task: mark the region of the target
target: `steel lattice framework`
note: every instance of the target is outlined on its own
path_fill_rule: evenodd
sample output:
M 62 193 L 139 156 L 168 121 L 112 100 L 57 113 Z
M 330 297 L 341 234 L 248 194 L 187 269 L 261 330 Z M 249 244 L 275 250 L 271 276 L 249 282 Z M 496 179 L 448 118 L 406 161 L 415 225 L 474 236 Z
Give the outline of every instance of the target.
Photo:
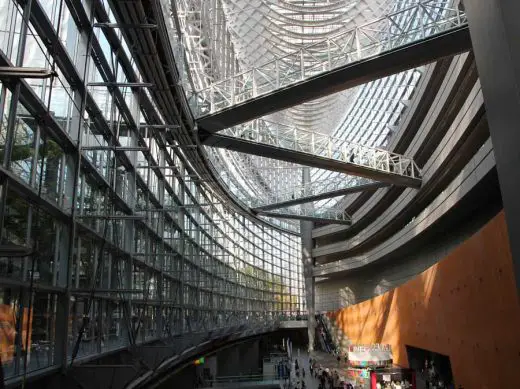
M 291 53 L 274 59 L 228 78 L 213 83 L 207 88 L 198 91 L 191 97 L 191 105 L 195 116 L 199 118 L 260 96 L 356 61 L 361 61 L 418 40 L 467 24 L 466 16 L 463 11 L 443 1 L 435 0 L 426 0 L 401 10 L 389 14 L 363 25 L 358 26 L 334 36 L 301 48 Z
M 339 1 L 316 1 L 311 4 L 297 4 L 289 0 L 280 1 L 254 0 L 246 2 L 239 0 L 213 0 L 201 3 L 196 0 L 183 0 L 172 4 L 173 13 L 180 20 L 185 56 L 192 59 L 185 62 L 185 73 L 191 76 L 191 83 L 185 84 L 197 117 L 220 110 L 277 90 L 344 65 L 354 63 L 425 38 L 466 25 L 465 13 L 448 0 L 371 1 L 367 0 Z M 419 79 L 414 69 L 404 74 L 310 102 L 271 115 L 263 120 L 285 128 L 290 127 L 318 134 L 319 141 L 295 141 L 283 136 L 274 143 L 271 128 L 263 137 L 264 145 L 290 147 L 287 149 L 310 154 L 314 146 L 320 155 L 350 162 L 349 149 L 334 146 L 336 157 L 320 144 L 325 134 L 335 134 L 332 138 L 349 140 L 351 146 L 358 146 L 363 166 L 369 166 L 393 174 L 395 169 L 402 175 L 414 178 L 405 185 L 419 186 L 420 171 L 411 159 L 389 153 L 383 147 L 398 129 L 399 111 L 406 107 L 406 101 Z M 276 192 L 290 193 L 302 200 L 317 201 L 315 196 L 297 196 L 298 188 L 301 184 L 301 166 L 297 164 L 293 168 L 294 176 L 281 181 L 273 162 L 257 157 L 264 154 L 249 155 L 238 152 L 241 146 L 230 147 L 221 143 L 227 150 L 206 148 L 207 157 L 216 165 L 214 170 L 224 186 L 246 205 L 267 203 Z M 374 112 L 375 106 L 381 121 L 369 123 L 361 130 L 347 126 L 363 121 L 363 112 Z M 341 177 L 321 169 L 313 169 L 310 176 L 314 179 L 335 181 Z M 357 98 L 375 86 L 379 99 L 362 99 L 361 111 Z M 319 205 L 333 207 L 340 199 L 331 193 Z M 244 129 L 233 128 L 235 141 L 248 140 Z M 375 149 L 381 149 L 380 155 L 366 153 L 362 147 L 366 142 Z M 214 140 L 206 139 L 205 144 L 217 144 Z

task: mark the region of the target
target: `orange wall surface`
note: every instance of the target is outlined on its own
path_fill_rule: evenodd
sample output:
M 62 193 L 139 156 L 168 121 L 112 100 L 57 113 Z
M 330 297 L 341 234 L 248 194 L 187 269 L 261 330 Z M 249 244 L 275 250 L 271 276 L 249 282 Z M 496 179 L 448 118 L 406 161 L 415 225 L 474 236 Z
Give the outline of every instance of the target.
M 418 276 L 397 288 L 373 299 L 329 314 L 353 344 L 385 343 L 392 345 L 395 364 L 408 366 L 405 344 L 449 355 L 456 385 L 462 384 L 465 389 L 477 389 L 520 388 L 520 306 L 516 288 L 504 214 L 502 211 L 478 232 L 454 250 L 445 258 Z

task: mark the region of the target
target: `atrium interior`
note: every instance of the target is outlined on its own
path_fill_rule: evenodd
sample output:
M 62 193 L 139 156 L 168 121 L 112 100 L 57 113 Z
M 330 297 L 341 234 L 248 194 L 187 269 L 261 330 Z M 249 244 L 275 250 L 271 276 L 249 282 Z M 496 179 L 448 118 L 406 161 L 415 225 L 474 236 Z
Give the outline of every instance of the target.
M 331 379 L 326 388 L 484 388 L 515 387 L 520 359 L 520 173 L 520 55 L 520 2 L 499 0 L 0 0 L 0 388 L 113 389 L 178 388 L 318 388 L 322 372 Z M 300 378 L 295 359 L 309 376 Z M 322 366 L 316 379 L 308 370 Z

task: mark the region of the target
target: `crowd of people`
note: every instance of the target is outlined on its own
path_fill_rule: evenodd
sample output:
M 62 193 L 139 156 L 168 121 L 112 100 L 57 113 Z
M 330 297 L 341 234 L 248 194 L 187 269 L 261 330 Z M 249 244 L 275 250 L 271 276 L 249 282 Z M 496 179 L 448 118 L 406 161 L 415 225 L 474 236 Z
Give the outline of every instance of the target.
M 288 360 L 285 359 L 280 361 L 275 365 L 275 370 L 277 379 L 286 379 L 289 377 L 291 368 L 290 369 L 290 364 Z
M 305 379 L 306 374 L 303 365 L 300 369 L 300 363 L 297 357 L 292 365 L 292 363 L 287 364 L 289 375 L 284 378 L 284 382 L 283 389 L 306 389 L 307 387 Z M 294 366 L 294 374 L 292 374 L 293 368 Z
M 339 373 L 335 370 L 331 372 L 329 368 L 324 368 L 320 365 L 316 363 L 317 362 L 310 357 L 309 363 L 311 374 L 314 378 L 319 380 L 319 389 L 334 389 L 339 388 L 343 389 L 344 386 L 340 379 Z
M 285 377 L 283 388 L 286 389 L 305 389 L 309 386 L 310 380 L 318 381 L 318 389 L 356 389 L 352 384 L 344 382 L 337 371 L 322 367 L 315 359 L 309 357 L 308 364 L 308 373 L 297 357 L 292 365 L 288 364 L 289 373 L 288 377 Z M 290 373 L 294 370 L 294 374 Z
M 420 373 L 423 377 L 425 381 L 427 389 L 449 389 L 454 388 L 453 382 L 446 382 L 438 370 L 433 360 L 429 361 L 427 358 L 424 363 L 424 367 Z
M 412 387 L 410 382 L 406 381 L 408 380 L 402 380 L 404 381 L 381 382 L 377 382 L 376 387 L 376 389 L 408 389 Z

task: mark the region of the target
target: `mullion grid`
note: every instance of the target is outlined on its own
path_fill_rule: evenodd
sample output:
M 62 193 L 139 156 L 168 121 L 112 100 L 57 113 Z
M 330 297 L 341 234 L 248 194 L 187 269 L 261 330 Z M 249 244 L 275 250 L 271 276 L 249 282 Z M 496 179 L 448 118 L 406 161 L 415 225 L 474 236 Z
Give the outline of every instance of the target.
M 130 341 L 144 342 L 152 339 L 185 331 L 187 327 L 179 325 L 183 309 L 199 319 L 212 315 L 209 321 L 218 327 L 267 313 L 271 318 L 277 315 L 273 291 L 273 250 L 279 258 L 282 252 L 272 249 L 283 240 L 289 241 L 284 250 L 294 250 L 296 261 L 299 242 L 292 236 L 250 221 L 241 216 L 228 212 L 227 219 L 220 214 L 229 234 L 218 241 L 242 241 L 244 246 L 239 248 L 236 254 L 228 254 L 236 265 L 225 264 L 214 252 L 220 244 L 211 234 L 204 245 L 194 242 L 188 255 L 164 239 L 164 225 L 170 225 L 183 236 L 184 227 L 165 213 L 160 213 L 161 222 L 117 219 L 117 216 L 133 215 L 139 190 L 142 194 L 145 207 L 150 210 L 157 205 L 159 182 L 164 183 L 164 177 L 138 177 L 112 152 L 88 153 L 93 158 L 98 154 L 107 156 L 100 165 L 84 159 L 80 165 L 75 199 L 56 198 L 53 202 L 63 209 L 65 224 L 51 216 L 46 216 L 53 227 L 55 244 L 50 255 L 58 265 L 49 274 L 49 285 L 58 288 L 53 292 L 45 292 L 45 286 L 33 288 L 34 314 L 44 306 L 49 309 L 64 298 L 66 290 L 70 290 L 71 298 L 64 313 L 57 313 L 44 323 L 50 329 L 47 341 L 31 335 L 33 362 L 26 369 L 33 370 L 44 364 L 50 366 L 61 363 L 57 344 L 65 342 L 69 351 L 63 360 L 69 359 L 81 326 L 85 326 L 78 358 L 126 346 Z M 139 103 L 139 94 L 116 101 L 114 92 L 105 88 L 104 92 L 89 91 L 95 95 L 109 94 L 109 106 L 102 117 L 93 118 L 86 112 L 77 123 L 82 138 L 102 135 L 107 142 L 117 134 L 115 141 L 126 145 L 134 139 L 127 120 L 121 121 L 122 109 L 134 114 L 133 120 L 139 122 L 139 112 L 123 105 Z M 236 274 L 236 280 L 229 281 L 200 261 L 202 257 L 228 269 L 225 273 Z M 75 171 L 63 171 L 63 163 L 56 168 L 63 172 L 56 183 L 56 190 L 74 182 Z M 70 109 L 80 110 L 84 99 L 79 91 L 71 88 Z M 64 133 L 71 133 L 71 117 L 66 116 L 54 118 Z M 97 212 L 102 215 L 99 225 L 91 225 L 80 217 L 87 209 L 92 217 Z M 30 216 L 37 207 L 22 199 L 27 209 L 26 223 L 29 231 L 36 222 Z M 55 330 L 66 321 L 71 320 L 67 340 Z M 191 270 L 189 275 L 177 269 L 183 255 Z M 14 358 L 12 375 L 22 374 L 23 368 L 19 359 Z M 22 281 L 27 282 L 30 259 L 24 261 L 25 270 L 19 271 Z M 2 208 L 14 196 L 3 187 Z M 73 150 L 61 150 L 62 162 L 78 153 Z M 42 138 L 47 137 L 47 128 L 37 123 L 36 130 Z M 38 161 L 39 145 L 32 155 L 30 165 L 35 166 Z M 73 225 L 78 225 L 69 241 L 62 239 Z M 28 170 L 28 182 L 37 182 L 37 176 L 30 177 L 36 169 Z M 24 312 L 17 315 L 21 324 L 29 322 Z M 128 198 L 122 198 L 121 181 L 130 194 Z M 154 155 L 167 152 L 151 141 L 155 150 Z M 97 173 L 97 166 L 114 164 L 109 168 Z M 9 287 L 2 288 L 3 296 L 14 291 Z M 58 278 L 68 272 L 72 281 Z M 48 206 L 46 201 L 40 205 L 42 214 Z M 17 292 L 28 291 L 26 282 Z M 87 57 L 78 56 L 77 67 Z M 115 171 L 123 171 L 121 179 L 115 176 Z M 72 50 L 78 47 L 79 31 Z M 2 88 L 3 96 L 9 95 L 7 89 Z M 200 236 L 205 227 L 197 226 Z M 290 281 L 287 275 L 279 281 Z M 24 344 L 16 344 L 20 352 Z M 139 151 L 128 152 L 132 163 L 132 154 Z M 73 255 L 66 255 L 71 247 Z M 186 300 L 179 297 L 186 292 Z M 122 65 L 116 60 L 116 68 Z M 123 124 L 126 132 L 120 132 Z M 73 219 L 72 212 L 79 217 Z M 180 287 L 184 282 L 185 290 Z

